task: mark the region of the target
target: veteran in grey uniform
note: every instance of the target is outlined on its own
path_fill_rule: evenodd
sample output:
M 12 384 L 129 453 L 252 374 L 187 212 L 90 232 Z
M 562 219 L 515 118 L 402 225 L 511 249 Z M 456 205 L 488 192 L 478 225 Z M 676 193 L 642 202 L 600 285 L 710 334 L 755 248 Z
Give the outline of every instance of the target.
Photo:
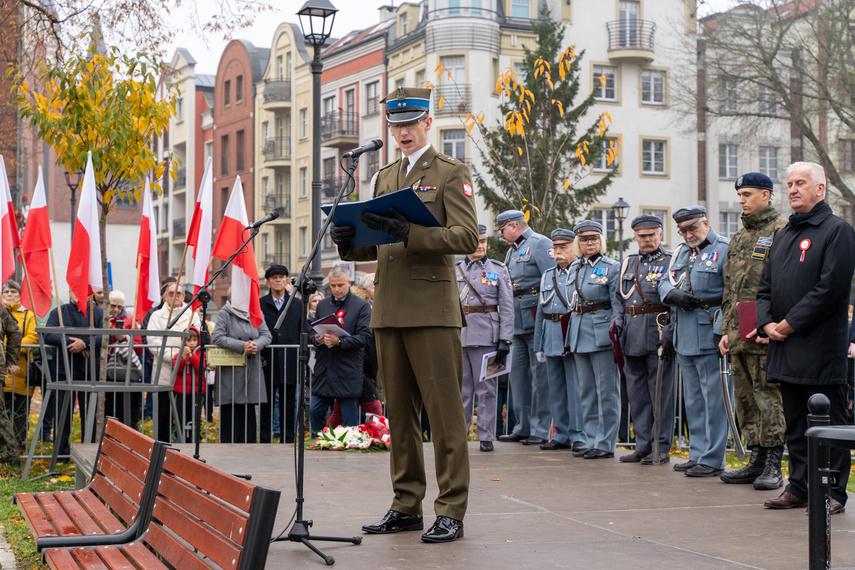
M 669 451 L 674 439 L 676 368 L 672 354 L 664 354 L 661 363 L 658 354 L 658 346 L 660 342 L 660 329 L 666 326 L 669 320 L 669 308 L 660 301 L 658 286 L 661 279 L 666 278 L 672 252 L 665 251 L 661 245 L 662 235 L 662 220 L 656 216 L 644 214 L 633 219 L 631 225 L 639 252 L 626 258 L 621 268 L 617 301 L 622 316 L 617 322 L 620 330 L 627 390 L 637 447 L 632 453 L 620 457 L 621 462 L 654 465 L 654 438 L 659 437 L 659 463 L 666 463 L 670 461 Z M 658 434 L 654 433 L 657 372 L 662 365 L 660 389 Z
M 575 236 L 574 247 L 577 258 L 570 267 L 569 286 L 573 293 L 570 317 L 565 345 L 573 353 L 580 390 L 584 430 L 586 434 L 588 449 L 573 454 L 590 460 L 614 457 L 621 412 L 619 374 L 609 333 L 612 324 L 620 315 L 617 299 L 618 262 L 604 256 L 605 244 L 602 224 L 586 219 L 574 227 Z
M 466 327 L 461 330 L 461 341 L 463 349 L 463 374 L 462 399 L 467 428 L 471 425 L 476 397 L 478 406 L 477 431 L 481 452 L 493 451 L 496 423 L 497 378 L 480 380 L 481 365 L 484 355 L 496 351 L 495 364 L 499 366 L 505 363 L 512 343 L 514 319 L 512 293 L 508 271 L 502 263 L 487 257 L 487 227 L 479 224 L 479 248 L 456 265 L 457 283 L 463 310 L 466 315 Z
M 568 287 L 570 265 L 576 258 L 573 248 L 574 232 L 568 229 L 558 228 L 551 235 L 557 265 L 544 273 L 540 285 L 540 297 L 537 312 L 534 337 L 537 361 L 546 363 L 548 377 L 549 401 L 555 434 L 549 442 L 540 446 L 544 450 L 572 449 L 576 451 L 586 449 L 586 436 L 583 428 L 580 395 L 573 354 L 565 355 L 564 339 L 561 320 L 569 318 L 571 291 Z
M 689 461 L 675 465 L 674 469 L 693 477 L 710 477 L 718 475 L 724 471 L 728 427 L 721 385 L 720 363 L 714 336 L 721 333 L 722 320 L 721 313 L 724 268 L 729 241 L 712 230 L 706 217 L 706 209 L 701 206 L 690 206 L 676 211 L 673 216 L 684 239 L 672 256 L 668 278 L 660 280 L 659 293 L 665 303 L 675 308 L 675 350 L 683 380 L 686 417 L 690 440 Z
M 516 423 L 511 433 L 499 437 L 499 441 L 515 442 L 520 441 L 526 445 L 538 445 L 547 443 L 551 426 L 546 365 L 536 360 L 534 341 L 535 317 L 541 278 L 544 272 L 555 265 L 553 247 L 550 239 L 533 231 L 526 222 L 524 212 L 517 210 L 508 210 L 496 217 L 500 234 L 509 246 L 505 261 L 512 283 L 514 299 L 514 336 L 511 371 L 509 377 Z

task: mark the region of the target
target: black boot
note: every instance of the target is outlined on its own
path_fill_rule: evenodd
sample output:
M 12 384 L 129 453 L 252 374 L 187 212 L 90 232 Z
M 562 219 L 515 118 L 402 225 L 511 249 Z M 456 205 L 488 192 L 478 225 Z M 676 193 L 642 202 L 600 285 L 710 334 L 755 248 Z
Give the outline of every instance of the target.
M 754 480 L 753 484 L 755 489 L 760 490 L 774 490 L 780 488 L 783 484 L 783 480 L 781 470 L 781 466 L 783 450 L 783 446 L 777 446 L 779 447 L 767 448 L 768 452 L 766 456 L 765 466 L 761 475 Z
M 764 448 L 759 446 L 750 446 L 751 453 L 748 464 L 740 470 L 726 472 L 721 474 L 720 478 L 723 482 L 731 484 L 749 484 L 754 482 L 763 472 L 766 461 L 768 448 Z

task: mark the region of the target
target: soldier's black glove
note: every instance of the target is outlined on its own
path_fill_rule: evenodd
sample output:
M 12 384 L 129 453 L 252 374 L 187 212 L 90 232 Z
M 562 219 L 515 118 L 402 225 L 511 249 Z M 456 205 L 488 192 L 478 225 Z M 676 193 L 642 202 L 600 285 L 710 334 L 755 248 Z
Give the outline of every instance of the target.
M 668 336 L 664 336 L 662 342 L 662 354 L 663 360 L 668 361 L 672 360 L 676 353 L 676 351 L 672 341 Z
M 343 251 L 348 251 L 351 246 L 350 242 L 355 237 L 356 233 L 353 227 L 349 225 L 337 226 L 333 225 L 330 231 L 330 236 L 333 242 Z
M 722 354 L 719 347 L 720 346 L 720 342 L 722 338 L 722 335 L 718 334 L 714 334 L 714 340 L 716 352 L 721 358 Z
M 494 367 L 499 368 L 505 365 L 506 361 L 506 358 L 510 351 L 511 343 L 507 341 L 501 340 L 497 343 L 496 350 L 496 356 L 493 365 Z
M 679 289 L 675 289 L 668 293 L 664 300 L 668 304 L 677 306 L 685 310 L 691 310 L 695 309 L 699 300 L 697 297 L 685 291 Z
M 361 219 L 369 228 L 387 233 L 398 240 L 406 244 L 408 240 L 410 228 L 410 223 L 408 219 L 393 208 L 390 208 L 390 215 L 386 216 L 373 213 L 374 212 L 366 212 L 361 215 Z

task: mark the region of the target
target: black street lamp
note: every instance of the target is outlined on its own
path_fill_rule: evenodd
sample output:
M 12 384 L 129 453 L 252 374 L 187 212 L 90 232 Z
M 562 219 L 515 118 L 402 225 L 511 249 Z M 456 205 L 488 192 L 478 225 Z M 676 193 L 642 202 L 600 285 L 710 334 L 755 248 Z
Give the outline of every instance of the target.
M 327 0 L 308 0 L 297 13 L 299 18 L 302 32 L 307 43 L 313 45 L 314 53 L 311 69 L 313 76 L 313 84 L 312 99 L 313 103 L 312 126 L 312 232 L 314 240 L 321 240 L 323 236 L 319 236 L 321 225 L 321 159 L 320 154 L 321 88 L 321 75 L 323 68 L 321 57 L 321 48 L 329 38 L 337 9 Z M 322 256 L 318 255 L 313 259 L 310 279 L 320 286 L 323 280 L 323 275 L 321 270 Z
M 619 260 L 622 266 L 624 256 L 623 235 L 623 223 L 627 216 L 630 205 L 621 197 L 619 197 L 618 201 L 612 205 L 612 209 L 618 224 Z
M 65 170 L 64 174 L 66 182 L 71 192 L 70 197 L 71 212 L 70 213 L 71 236 L 73 239 L 74 231 L 77 199 L 76 196 L 76 192 L 84 176 L 84 171 L 77 171 L 72 173 Z

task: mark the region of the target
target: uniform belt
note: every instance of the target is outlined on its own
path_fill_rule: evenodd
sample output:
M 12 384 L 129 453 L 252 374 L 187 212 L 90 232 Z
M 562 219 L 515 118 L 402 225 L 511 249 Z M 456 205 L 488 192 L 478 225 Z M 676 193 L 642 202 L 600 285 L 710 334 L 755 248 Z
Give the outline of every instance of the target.
M 592 313 L 600 310 L 606 310 L 611 308 L 611 304 L 608 300 L 604 302 L 600 302 L 594 303 L 587 305 L 581 305 L 576 308 L 577 315 L 578 314 Z
M 540 292 L 540 288 L 538 285 L 537 287 L 523 288 L 513 289 L 513 295 L 521 299 L 523 295 L 530 293 L 532 296 L 536 296 Z
M 695 308 L 708 309 L 715 307 L 721 306 L 722 302 L 722 298 L 721 297 L 714 299 L 702 300 L 698 300 L 695 304 Z
M 479 313 L 485 313 L 498 312 L 498 305 L 480 305 L 476 306 L 468 305 L 462 305 L 464 314 Z
M 544 319 L 547 320 L 554 322 L 560 322 L 561 318 L 567 313 L 543 313 Z
M 660 304 L 654 304 L 652 305 L 637 305 L 627 306 L 625 309 L 626 314 L 632 315 L 667 312 L 669 309 L 666 305 Z

